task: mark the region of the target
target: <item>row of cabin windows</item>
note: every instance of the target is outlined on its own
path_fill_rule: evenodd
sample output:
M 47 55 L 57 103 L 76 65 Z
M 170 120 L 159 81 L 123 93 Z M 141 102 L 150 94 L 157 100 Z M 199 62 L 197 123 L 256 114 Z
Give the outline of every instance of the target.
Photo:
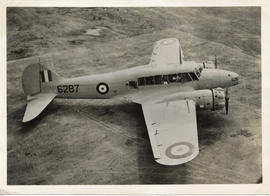
M 138 84 L 139 86 L 146 85 L 163 84 L 173 83 L 178 82 L 186 82 L 196 80 L 198 80 L 198 78 L 194 72 L 189 72 L 191 73 L 182 73 L 174 74 L 164 75 L 160 75 L 145 77 L 138 78 Z M 135 84 L 131 85 L 129 86 L 134 86 Z

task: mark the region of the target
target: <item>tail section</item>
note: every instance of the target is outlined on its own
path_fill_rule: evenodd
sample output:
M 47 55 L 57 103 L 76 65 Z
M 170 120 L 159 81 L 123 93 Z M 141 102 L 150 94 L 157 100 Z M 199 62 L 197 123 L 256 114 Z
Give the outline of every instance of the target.
M 27 96 L 43 92 L 42 89 L 43 84 L 48 84 L 51 82 L 60 81 L 58 80 L 64 79 L 54 72 L 48 69 L 44 66 L 40 64 L 31 64 L 24 70 L 22 78 L 22 84 L 25 95 Z
M 25 113 L 23 118 L 23 122 L 27 122 L 33 119 L 39 115 L 46 107 L 56 96 L 57 94 L 54 92 L 46 92 L 49 91 L 44 89 L 51 89 L 49 88 L 44 88 L 44 87 L 54 83 L 62 79 L 59 75 L 40 64 L 32 64 L 27 67 L 24 71 L 22 77 L 22 82 L 23 90 L 24 92 L 27 97 L 27 105 Z

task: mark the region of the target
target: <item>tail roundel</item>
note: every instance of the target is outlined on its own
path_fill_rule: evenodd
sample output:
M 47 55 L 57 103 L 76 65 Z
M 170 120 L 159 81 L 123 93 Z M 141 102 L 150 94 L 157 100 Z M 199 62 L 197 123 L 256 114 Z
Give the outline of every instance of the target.
M 23 122 L 27 122 L 33 119 L 39 115 L 46 107 L 56 96 L 57 94 L 53 92 L 48 92 L 48 90 L 44 90 L 43 88 L 45 85 L 49 85 L 62 79 L 59 75 L 40 64 L 32 64 L 27 67 L 24 71 L 22 77 L 22 82 L 23 90 L 25 94 L 27 97 L 27 104 L 24 116 L 23 118 Z

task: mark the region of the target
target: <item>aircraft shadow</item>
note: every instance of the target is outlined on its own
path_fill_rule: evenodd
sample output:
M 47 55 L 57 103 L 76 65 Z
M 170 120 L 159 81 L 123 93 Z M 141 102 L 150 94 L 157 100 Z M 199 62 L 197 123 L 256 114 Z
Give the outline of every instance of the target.
M 154 160 L 147 130 L 145 123 L 144 118 L 139 118 L 140 123 L 143 124 L 142 130 L 137 130 L 138 137 L 142 137 L 148 141 L 148 145 L 141 147 L 137 147 L 138 161 L 138 168 L 139 180 L 140 184 L 188 184 L 192 183 L 192 175 L 190 171 L 194 170 L 188 163 L 180 165 L 174 166 L 166 166 L 159 164 Z M 223 133 L 222 129 L 218 130 L 224 123 L 220 116 L 214 113 L 215 112 L 206 111 L 204 112 L 200 112 L 197 115 L 198 134 L 200 147 L 202 145 L 211 145 L 220 140 Z M 142 110 L 138 110 L 138 115 L 143 116 Z
M 198 133 L 199 145 L 201 146 L 205 145 L 208 146 L 213 144 L 222 139 L 222 138 L 224 134 L 224 128 L 229 121 L 228 120 L 222 112 L 202 111 L 198 111 L 197 114 L 197 123 Z

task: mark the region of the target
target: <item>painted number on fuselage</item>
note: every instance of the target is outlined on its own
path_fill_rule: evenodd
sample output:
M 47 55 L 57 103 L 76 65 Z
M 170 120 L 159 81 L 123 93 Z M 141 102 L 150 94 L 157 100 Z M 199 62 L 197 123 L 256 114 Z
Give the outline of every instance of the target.
M 79 85 L 58 85 L 57 88 L 58 93 L 77 93 L 78 91 Z

